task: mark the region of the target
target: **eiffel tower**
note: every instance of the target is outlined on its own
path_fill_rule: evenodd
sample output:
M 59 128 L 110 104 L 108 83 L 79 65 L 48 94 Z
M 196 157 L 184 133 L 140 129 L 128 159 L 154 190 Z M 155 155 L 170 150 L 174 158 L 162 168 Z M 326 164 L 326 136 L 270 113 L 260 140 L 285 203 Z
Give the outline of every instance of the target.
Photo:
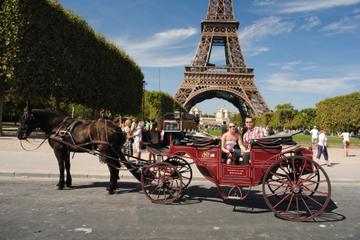
M 200 102 L 217 97 L 225 100 L 231 103 L 238 108 L 242 116 L 251 115 L 257 115 L 260 113 L 269 111 L 268 107 L 258 90 L 255 84 L 254 77 L 254 69 L 246 67 L 243 55 L 241 50 L 237 32 L 240 23 L 235 18 L 233 4 L 233 0 L 209 0 L 208 12 L 206 18 L 201 24 L 201 39 L 195 56 L 191 65 L 185 67 L 185 77 L 174 98 L 188 110 Z M 218 66 L 209 62 L 214 45 L 224 47 L 226 65 Z

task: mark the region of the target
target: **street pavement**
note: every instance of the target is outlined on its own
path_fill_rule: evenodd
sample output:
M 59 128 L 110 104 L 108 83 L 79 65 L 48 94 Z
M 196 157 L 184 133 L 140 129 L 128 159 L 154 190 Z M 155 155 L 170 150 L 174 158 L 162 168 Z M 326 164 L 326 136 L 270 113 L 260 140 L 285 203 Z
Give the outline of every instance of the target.
M 0 176 L 18 176 L 39 177 L 58 178 L 58 166 L 57 161 L 47 141 L 38 149 L 34 151 L 26 151 L 21 148 L 19 139 L 13 137 L 0 137 Z M 345 158 L 343 148 L 329 146 L 329 158 L 332 163 L 332 167 L 323 166 L 330 178 L 331 182 L 360 182 L 360 176 L 359 172 L 360 166 L 360 147 L 354 147 L 350 149 L 350 157 Z M 107 166 L 99 162 L 98 157 L 85 153 L 76 153 L 71 161 L 71 173 L 74 178 L 108 178 L 109 174 Z M 24 146 L 29 150 L 36 148 L 42 141 L 41 139 L 30 139 L 30 143 L 24 142 Z M 189 160 L 192 165 L 194 180 L 205 180 L 201 175 L 193 163 Z M 125 169 L 120 172 L 120 179 L 133 179 L 133 176 Z M 143 153 L 141 158 L 148 159 L 148 153 Z
M 106 182 L 102 180 L 94 180 L 86 178 L 78 178 L 75 182 L 73 188 L 60 191 L 54 189 L 57 179 L 49 178 L 0 177 L 0 240 L 22 240 L 35 239 L 39 240 L 112 239 L 126 239 L 141 240 L 145 239 L 160 240 L 240 240 L 244 239 L 251 240 L 285 239 L 300 240 L 360 239 L 360 203 L 358 199 L 360 192 L 360 183 L 335 183 L 332 187 L 332 197 L 328 208 L 315 219 L 307 222 L 294 222 L 282 220 L 274 216 L 265 203 L 259 187 L 253 189 L 245 200 L 236 202 L 235 212 L 231 202 L 223 202 L 213 185 L 207 182 L 195 182 L 190 185 L 184 197 L 174 204 L 154 204 L 147 200 L 138 182 L 124 180 L 120 182 L 119 190 L 113 195 L 108 195 L 105 190 Z
M 167 205 L 153 204 L 146 199 L 138 182 L 126 171 L 121 171 L 121 180 L 116 194 L 108 195 L 105 189 L 109 175 L 107 165 L 99 163 L 97 158 L 89 154 L 76 154 L 72 160 L 73 187 L 62 191 L 55 190 L 58 176 L 58 165 L 52 150 L 46 142 L 36 151 L 26 151 L 21 148 L 19 140 L 13 137 L 0 137 L 0 239 L 133 239 L 271 239 L 359 239 L 360 233 L 359 201 L 360 185 L 359 169 L 360 165 L 360 148 L 349 149 L 351 157 L 345 158 L 341 148 L 330 147 L 329 151 L 332 167 L 324 167 L 332 183 L 332 194 L 331 201 L 325 212 L 312 221 L 302 223 L 279 220 L 266 206 L 262 196 L 260 186 L 253 188 L 249 197 L 237 204 L 235 210 L 231 202 L 223 202 L 218 195 L 215 186 L 204 180 L 193 164 L 194 177 L 193 181 L 179 202 Z M 41 139 L 30 139 L 32 144 L 25 143 L 25 148 L 34 149 L 41 143 Z M 148 158 L 146 153 L 142 158 Z

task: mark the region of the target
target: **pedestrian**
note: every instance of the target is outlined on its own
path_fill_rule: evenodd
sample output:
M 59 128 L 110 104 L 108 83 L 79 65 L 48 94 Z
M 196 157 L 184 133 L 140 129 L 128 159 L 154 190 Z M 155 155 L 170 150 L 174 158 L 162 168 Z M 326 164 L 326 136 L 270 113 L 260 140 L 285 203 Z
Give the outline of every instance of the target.
M 331 165 L 331 164 L 329 160 L 328 153 L 328 146 L 327 135 L 327 130 L 325 129 L 321 131 L 320 132 L 318 140 L 318 144 L 317 159 L 317 160 L 320 165 L 320 159 L 321 155 L 323 155 L 326 162 L 326 164 L 329 168 Z
M 137 127 L 133 133 L 134 142 L 133 144 L 133 148 L 135 153 L 135 157 L 139 159 L 141 158 L 141 153 L 143 152 L 143 148 L 142 150 L 141 147 L 143 143 L 142 134 L 144 127 L 145 124 L 144 121 L 139 121 L 137 125 Z
M 223 136 L 228 130 L 227 131 L 227 126 L 226 121 L 223 121 L 223 125 L 221 127 L 221 136 Z
M 345 157 L 348 157 L 349 156 L 348 151 L 348 150 L 350 143 L 350 138 L 351 136 L 349 132 L 347 131 L 345 131 L 343 132 L 338 136 L 343 138 L 343 144 L 345 155 Z
M 124 124 L 124 131 L 126 134 L 126 140 L 124 144 L 123 151 L 124 155 L 125 154 L 128 161 L 130 160 L 130 156 L 134 155 L 133 154 L 133 141 L 134 143 L 133 135 L 131 129 L 131 123 L 132 123 L 130 119 L 127 119 Z
M 209 130 L 208 125 L 205 125 L 203 131 L 202 132 L 208 135 L 209 135 Z
M 315 125 L 314 127 L 311 131 L 310 129 L 311 136 L 312 146 L 313 149 L 316 145 L 318 140 L 318 137 L 319 133 L 317 128 L 316 127 Z
M 137 118 L 133 118 L 132 120 L 131 127 L 131 131 L 133 132 L 137 129 L 138 123 L 139 122 Z
M 160 147 L 160 133 L 158 129 L 157 128 L 157 122 L 153 120 L 150 132 L 150 142 L 149 146 L 151 147 L 158 148 Z M 152 158 L 155 162 L 156 158 L 156 155 L 153 153 L 149 151 L 149 159 L 151 162 Z

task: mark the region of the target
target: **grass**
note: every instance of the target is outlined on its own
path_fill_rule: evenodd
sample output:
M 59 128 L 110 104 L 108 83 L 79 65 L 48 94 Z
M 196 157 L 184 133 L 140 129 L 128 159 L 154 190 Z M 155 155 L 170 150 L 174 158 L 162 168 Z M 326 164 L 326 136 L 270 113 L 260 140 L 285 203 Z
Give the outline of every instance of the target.
M 293 137 L 294 141 L 298 142 L 299 143 L 304 143 L 311 144 L 311 136 L 309 135 L 298 134 Z M 343 144 L 343 140 L 341 137 L 335 136 L 328 136 L 328 143 L 329 145 L 333 144 L 340 145 L 338 144 L 342 145 Z M 360 139 L 358 138 L 350 138 L 351 145 L 360 145 Z
M 311 145 L 311 135 L 298 134 L 293 137 L 293 140 L 298 143 Z M 341 145 L 343 144 L 342 139 L 341 137 L 335 136 L 328 136 L 328 144 L 331 145 Z M 220 129 L 209 129 L 209 133 L 213 136 L 220 136 L 221 134 L 221 133 Z M 355 145 L 360 146 L 360 138 L 352 138 L 350 139 L 351 145 Z

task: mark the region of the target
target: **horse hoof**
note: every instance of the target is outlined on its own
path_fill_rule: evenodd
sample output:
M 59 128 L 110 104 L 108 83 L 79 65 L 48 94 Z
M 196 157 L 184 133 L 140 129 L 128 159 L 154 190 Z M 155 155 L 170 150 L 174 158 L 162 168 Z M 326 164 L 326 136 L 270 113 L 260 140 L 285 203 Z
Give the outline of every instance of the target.
M 57 188 L 59 190 L 63 190 L 64 188 L 64 186 L 62 186 L 58 185 Z
M 108 194 L 111 195 L 115 194 L 115 190 L 108 190 Z
M 66 187 L 72 188 L 70 187 L 72 187 L 72 183 L 66 183 Z

